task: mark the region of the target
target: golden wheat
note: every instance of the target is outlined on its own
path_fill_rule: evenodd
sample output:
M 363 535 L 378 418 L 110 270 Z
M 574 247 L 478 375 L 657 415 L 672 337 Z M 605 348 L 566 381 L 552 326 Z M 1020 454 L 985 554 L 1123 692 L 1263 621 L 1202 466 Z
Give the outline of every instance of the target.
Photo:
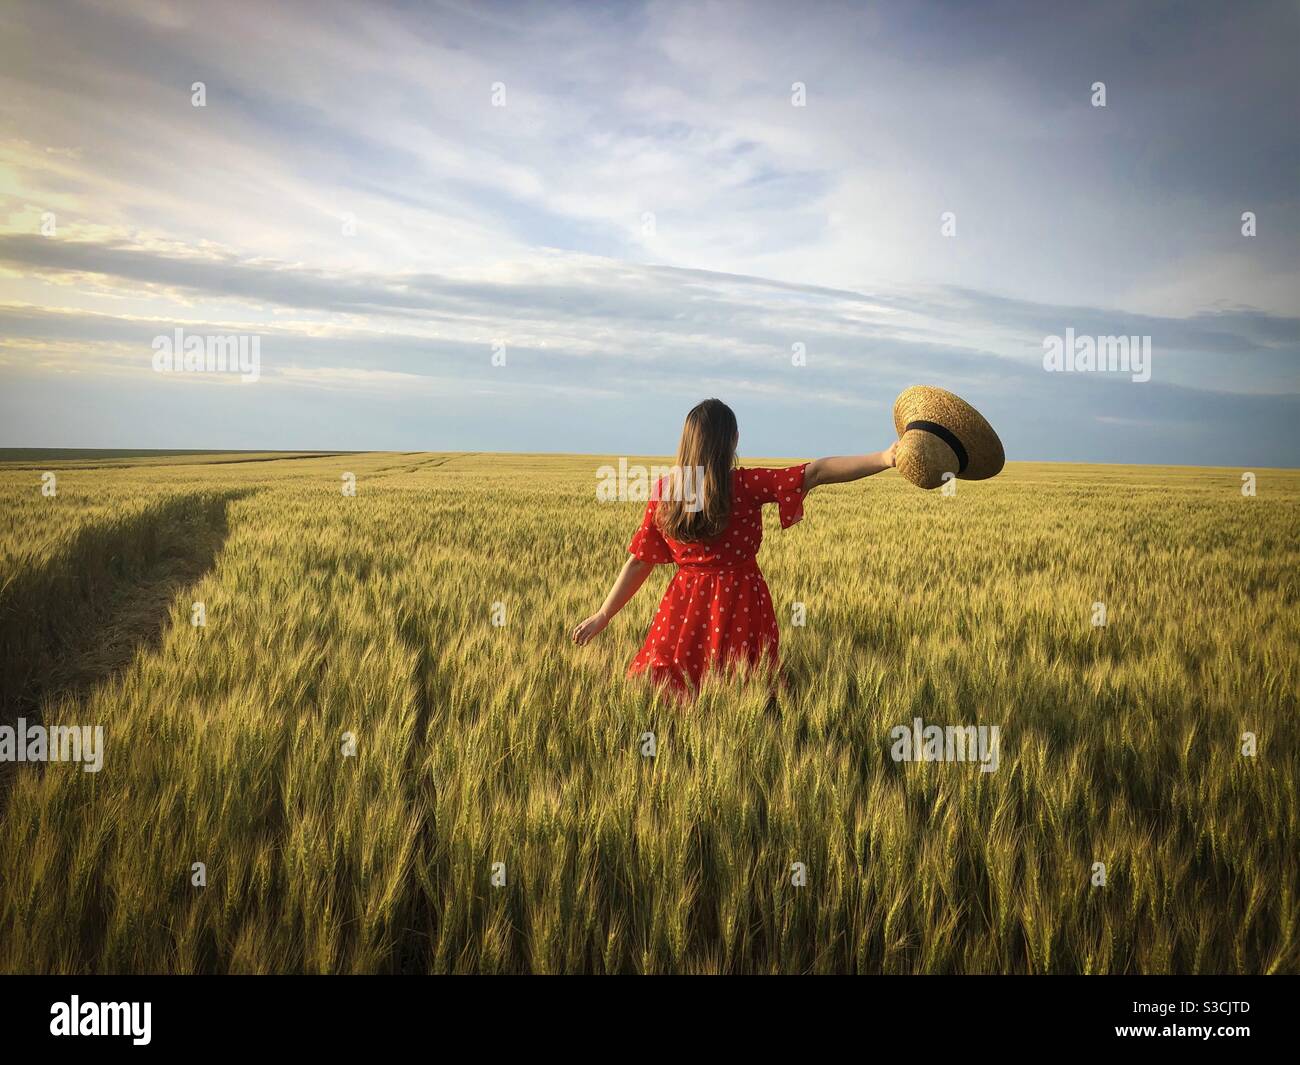
M 66 764 L 6 766 L 0 798 L 0 969 L 12 972 L 1295 972 L 1300 966 L 1299 677 L 1300 472 L 1258 470 L 1258 496 L 1242 496 L 1239 471 L 1013 464 L 995 481 L 924 494 L 892 474 L 812 493 L 803 523 L 781 533 L 772 518 L 760 559 L 777 605 L 788 680 L 777 707 L 757 685 L 711 682 L 688 711 L 623 676 L 668 575 L 663 569 L 593 645 L 576 650 L 566 634 L 598 604 L 622 559 L 641 507 L 595 502 L 596 456 L 371 454 L 258 461 L 95 459 L 1 470 L 0 604 L 6 717 L 104 726 L 108 741 L 101 773 Z M 999 725 L 1001 765 L 894 762 L 889 730 L 920 716 L 926 723 Z M 42 470 L 57 473 L 57 495 L 41 495 Z M 343 473 L 356 474 L 356 497 L 341 493 Z M 1242 755 L 1243 733 L 1257 736 L 1258 754 Z M 791 625 L 793 603 L 805 604 L 806 625 Z

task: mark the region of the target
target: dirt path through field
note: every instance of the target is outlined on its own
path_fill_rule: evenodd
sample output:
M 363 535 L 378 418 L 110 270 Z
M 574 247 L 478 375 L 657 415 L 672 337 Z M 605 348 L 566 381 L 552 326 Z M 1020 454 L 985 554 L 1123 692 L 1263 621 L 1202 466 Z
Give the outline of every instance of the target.
M 242 492 L 175 496 L 122 520 L 84 528 L 65 549 L 41 567 L 22 573 L 0 591 L 0 638 L 4 642 L 3 675 L 0 679 L 0 724 L 13 726 L 22 717 L 29 728 L 42 722 L 53 700 L 72 699 L 81 704 L 92 691 L 124 669 L 140 649 L 159 646 L 174 596 L 210 571 L 228 535 L 227 505 Z M 3 761 L 0 765 L 0 810 L 16 764 Z

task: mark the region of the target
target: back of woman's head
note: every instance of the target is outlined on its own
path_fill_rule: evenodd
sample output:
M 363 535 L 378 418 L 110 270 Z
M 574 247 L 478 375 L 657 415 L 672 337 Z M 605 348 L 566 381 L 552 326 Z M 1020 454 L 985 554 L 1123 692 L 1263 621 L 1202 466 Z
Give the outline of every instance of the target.
M 731 508 L 731 472 L 735 465 L 738 430 L 735 414 L 719 399 L 705 399 L 687 414 L 680 441 L 674 470 L 663 486 L 656 516 L 658 527 L 665 536 L 684 542 L 705 540 L 717 536 L 727 527 Z

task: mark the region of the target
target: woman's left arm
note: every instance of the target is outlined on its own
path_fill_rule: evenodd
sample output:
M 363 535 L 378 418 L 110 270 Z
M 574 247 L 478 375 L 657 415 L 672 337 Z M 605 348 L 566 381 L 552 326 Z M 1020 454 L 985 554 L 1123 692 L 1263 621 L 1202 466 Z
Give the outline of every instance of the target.
M 811 461 L 805 466 L 803 488 L 804 493 L 821 484 L 843 483 L 864 478 L 895 466 L 895 453 L 899 442 L 895 441 L 887 450 L 860 456 L 830 456 Z
M 606 627 L 609 622 L 637 592 L 655 567 L 655 563 L 629 556 L 599 611 L 575 627 L 571 638 L 581 647 Z

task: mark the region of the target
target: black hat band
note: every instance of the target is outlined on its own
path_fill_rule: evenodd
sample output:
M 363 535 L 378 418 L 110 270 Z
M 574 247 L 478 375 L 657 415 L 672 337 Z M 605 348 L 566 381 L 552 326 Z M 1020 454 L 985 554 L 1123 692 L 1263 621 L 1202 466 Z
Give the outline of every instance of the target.
M 905 427 L 904 432 L 915 429 L 928 432 L 937 437 L 947 444 L 958 458 L 958 473 L 963 473 L 968 464 L 968 456 L 964 447 L 958 438 L 944 426 L 928 421 L 918 420 L 908 423 Z

